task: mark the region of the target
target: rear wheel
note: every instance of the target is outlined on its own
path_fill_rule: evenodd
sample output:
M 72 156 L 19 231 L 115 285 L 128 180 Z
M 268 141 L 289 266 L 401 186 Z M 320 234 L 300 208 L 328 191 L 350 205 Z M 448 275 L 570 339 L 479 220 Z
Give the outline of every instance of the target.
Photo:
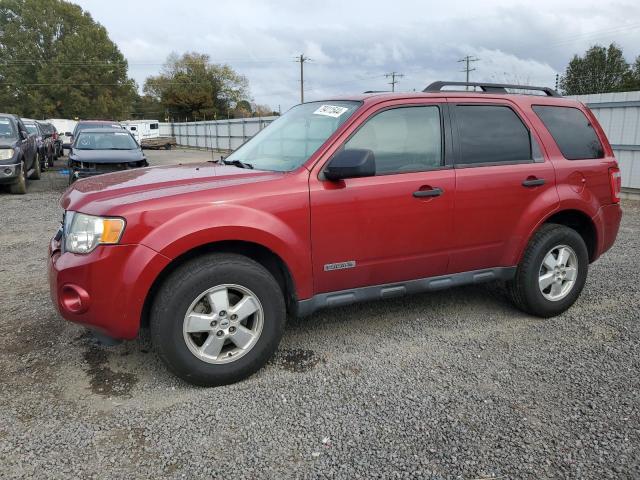
M 246 378 L 262 367 L 274 353 L 283 334 L 286 316 L 283 293 L 273 276 L 264 267 L 249 258 L 234 254 L 210 254 L 195 259 L 181 266 L 169 276 L 157 293 L 151 312 L 151 332 L 153 341 L 161 357 L 172 371 L 187 382 L 203 386 L 216 386 L 232 383 Z
M 10 185 L 10 192 L 13 194 L 26 194 L 26 166 L 24 158 L 21 163 L 21 172 L 18 178 L 16 183 Z
M 541 317 L 552 317 L 565 311 L 577 300 L 585 284 L 589 261 L 587 248 L 583 239 L 575 230 L 558 224 L 545 224 L 535 234 L 529 244 L 517 269 L 516 276 L 508 285 L 510 294 L 517 307 L 526 312 Z

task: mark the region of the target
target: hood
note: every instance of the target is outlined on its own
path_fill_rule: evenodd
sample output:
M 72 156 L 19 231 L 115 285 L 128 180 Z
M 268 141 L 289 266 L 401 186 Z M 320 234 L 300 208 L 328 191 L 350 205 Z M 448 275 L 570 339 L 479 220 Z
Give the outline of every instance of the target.
M 82 211 L 89 214 L 104 215 L 119 207 L 166 197 L 172 197 L 210 190 L 271 180 L 281 178 L 285 173 L 243 169 L 232 166 L 226 166 L 210 163 L 177 165 L 138 168 L 119 172 L 100 175 L 77 181 L 65 192 L 61 200 L 61 206 L 66 210 Z
M 137 149 L 127 150 L 86 150 L 74 149 L 73 153 L 72 160 L 91 163 L 100 163 L 104 164 L 113 163 L 122 163 L 142 160 L 144 157 L 143 152 Z
M 0 138 L 0 148 L 14 148 L 16 145 L 17 141 L 16 139 L 6 138 Z

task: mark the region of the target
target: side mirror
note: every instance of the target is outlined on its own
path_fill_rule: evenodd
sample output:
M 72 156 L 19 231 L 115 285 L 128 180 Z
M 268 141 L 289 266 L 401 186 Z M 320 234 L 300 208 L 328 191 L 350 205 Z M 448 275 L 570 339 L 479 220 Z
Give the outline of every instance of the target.
M 326 168 L 324 172 L 325 177 L 329 180 L 334 181 L 342 179 L 351 178 L 374 176 L 376 172 L 375 159 L 374 151 L 367 149 L 349 149 L 347 150 L 342 150 L 335 154 Z
M 21 130 L 20 132 L 23 139 L 27 139 L 29 137 L 29 133 L 25 130 Z

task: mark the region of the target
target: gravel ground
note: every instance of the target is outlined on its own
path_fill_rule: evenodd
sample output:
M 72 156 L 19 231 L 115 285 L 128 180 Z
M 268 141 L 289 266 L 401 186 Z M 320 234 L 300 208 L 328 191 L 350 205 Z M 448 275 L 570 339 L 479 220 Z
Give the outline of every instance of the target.
M 498 286 L 478 286 L 326 311 L 301 320 L 291 320 L 277 356 L 267 367 L 243 383 L 214 389 L 193 388 L 170 375 L 151 349 L 146 331 L 141 339 L 109 348 L 96 345 L 84 329 L 61 320 L 50 303 L 45 268 L 47 242 L 62 215 L 57 203 L 65 182 L 60 174 L 49 171 L 40 182 L 32 182 L 27 196 L 0 195 L 3 204 L 0 261 L 0 476 L 7 478 L 328 478 L 488 478 L 521 479 L 560 478 L 640 478 L 639 358 L 640 321 L 640 202 L 624 201 L 624 221 L 615 247 L 592 266 L 586 288 L 574 308 L 558 318 L 543 320 L 520 313 L 509 304 Z M 152 163 L 196 160 L 210 155 L 203 152 L 148 152 Z

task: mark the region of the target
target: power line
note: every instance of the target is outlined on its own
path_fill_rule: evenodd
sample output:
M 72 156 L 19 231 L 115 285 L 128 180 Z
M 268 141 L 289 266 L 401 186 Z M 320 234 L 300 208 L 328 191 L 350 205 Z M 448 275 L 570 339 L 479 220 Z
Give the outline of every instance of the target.
M 391 85 L 391 91 L 394 92 L 395 90 L 395 84 L 399 81 L 395 79 L 397 78 L 401 78 L 405 75 L 394 71 L 393 72 L 386 74 L 385 75 L 386 78 L 391 78 L 391 82 L 388 83 Z
M 459 60 L 458 59 L 458 63 L 464 62 L 466 66 L 465 67 L 462 71 L 462 72 L 466 72 L 466 82 L 469 83 L 469 72 L 477 70 L 474 68 L 470 68 L 470 62 L 475 62 L 480 60 L 479 58 L 467 55 L 465 57 Z M 468 86 L 466 86 L 465 89 L 468 90 Z
M 300 64 L 300 102 L 304 104 L 304 63 L 311 60 L 309 58 L 304 56 L 304 54 L 300 54 L 300 56 L 296 57 L 295 62 L 301 63 Z

